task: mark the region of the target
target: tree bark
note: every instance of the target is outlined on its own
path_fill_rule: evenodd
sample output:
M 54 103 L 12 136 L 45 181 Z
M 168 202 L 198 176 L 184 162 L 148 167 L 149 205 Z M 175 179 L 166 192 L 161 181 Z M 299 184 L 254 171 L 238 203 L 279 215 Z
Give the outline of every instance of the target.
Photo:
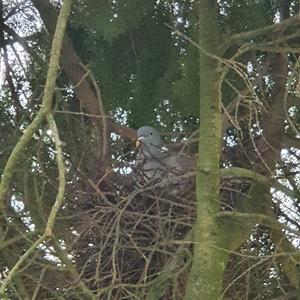
M 96 135 L 98 139 L 97 143 L 98 151 L 96 159 L 101 163 L 96 167 L 104 172 L 110 160 L 109 134 L 107 120 L 103 103 L 101 97 L 100 90 L 89 71 L 81 61 L 76 53 L 70 40 L 66 34 L 63 44 L 61 58 L 61 64 L 73 85 L 76 96 L 88 114 L 100 116 L 100 118 L 91 118 L 93 122 L 94 127 L 97 131 Z M 54 30 L 57 19 L 57 14 L 51 3 L 47 0 L 32 0 L 41 17 L 48 32 L 52 35 Z
M 198 0 L 199 10 L 199 34 L 200 56 L 200 111 L 199 154 L 197 174 L 197 220 L 194 232 L 194 237 L 193 262 L 187 285 L 185 297 L 186 300 L 205 299 L 219 299 L 222 291 L 223 272 L 227 261 L 227 254 L 219 248 L 224 248 L 222 231 L 217 219 L 217 214 L 220 208 L 220 198 L 219 194 L 220 186 L 220 175 L 219 171 L 220 161 L 221 136 L 220 82 L 221 78 L 218 69 L 218 61 L 216 57 L 219 44 L 219 32 L 217 18 L 217 8 L 216 1 L 206 0 Z

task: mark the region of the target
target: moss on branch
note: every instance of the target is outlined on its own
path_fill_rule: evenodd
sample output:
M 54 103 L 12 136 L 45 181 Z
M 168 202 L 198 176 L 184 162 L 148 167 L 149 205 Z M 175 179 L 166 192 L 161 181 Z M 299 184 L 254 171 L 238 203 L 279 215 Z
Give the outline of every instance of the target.
M 17 262 L 11 269 L 5 279 L 4 279 L 0 288 L 0 295 L 4 298 L 7 287 L 21 266 L 25 261 L 35 250 L 51 233 L 54 225 L 54 221 L 63 198 L 65 181 L 64 174 L 64 164 L 62 151 L 57 129 L 53 118 L 51 112 L 52 101 L 57 74 L 59 67 L 59 62 L 61 49 L 68 16 L 71 6 L 72 0 L 65 0 L 60 11 L 52 45 L 51 54 L 42 104 L 41 108 L 31 124 L 27 128 L 12 152 L 6 164 L 0 185 L 0 209 L 3 211 L 5 207 L 4 202 L 5 204 L 6 195 L 17 165 L 21 159 L 33 135 L 40 127 L 46 117 L 54 134 L 54 140 L 56 147 L 59 172 L 59 191 L 54 205 L 52 208 L 44 234 L 40 236 L 20 258 Z

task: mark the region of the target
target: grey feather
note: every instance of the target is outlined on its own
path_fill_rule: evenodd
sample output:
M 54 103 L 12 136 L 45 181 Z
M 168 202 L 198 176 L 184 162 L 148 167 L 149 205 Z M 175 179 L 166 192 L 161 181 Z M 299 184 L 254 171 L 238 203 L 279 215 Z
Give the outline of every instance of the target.
M 145 179 L 152 179 L 161 178 L 168 179 L 172 176 L 179 175 L 183 173 L 185 168 L 186 163 L 186 159 L 182 153 L 175 153 L 171 151 L 165 147 L 159 133 L 152 127 L 148 126 L 144 126 L 137 130 L 137 134 L 139 143 L 139 147 L 137 157 L 137 161 L 136 165 L 142 169 L 143 174 Z

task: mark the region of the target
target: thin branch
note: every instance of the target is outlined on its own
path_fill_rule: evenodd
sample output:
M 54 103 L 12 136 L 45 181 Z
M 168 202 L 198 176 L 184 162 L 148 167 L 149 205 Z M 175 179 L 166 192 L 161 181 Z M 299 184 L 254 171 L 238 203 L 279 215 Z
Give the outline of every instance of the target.
M 154 300 L 160 298 L 164 294 L 167 289 L 169 285 L 170 280 L 173 279 L 179 266 L 182 265 L 187 256 L 187 248 L 190 244 L 189 245 L 189 241 L 193 240 L 193 230 L 190 230 L 182 242 L 174 255 L 170 261 L 166 263 L 163 269 L 157 278 L 153 280 L 151 285 L 147 294 L 146 300 Z M 187 260 L 187 265 L 190 265 L 191 260 Z
M 102 115 L 98 115 L 92 114 L 81 112 L 65 111 L 59 110 L 55 110 L 55 113 L 67 114 L 71 114 L 75 115 L 84 116 L 92 118 L 107 118 L 111 119 L 111 117 L 110 116 Z
M 77 271 L 72 262 L 68 257 L 67 253 L 66 252 L 60 245 L 56 238 L 54 238 L 56 237 L 52 238 L 53 246 L 58 256 L 64 264 L 66 269 L 67 269 L 71 276 L 74 281 L 74 282 L 78 283 L 78 287 L 86 297 L 83 299 L 90 299 L 95 300 L 99 299 L 85 284 L 80 278 L 80 276 Z
M 42 284 L 41 285 L 42 281 L 42 280 L 47 269 L 47 267 L 44 267 L 41 272 L 39 278 L 37 285 L 35 289 L 31 300 L 33 300 L 37 299 L 38 293 Z
M 0 294 L 1 298 L 3 295 L 5 298 L 5 290 L 18 270 L 24 262 L 29 256 L 37 247 L 37 246 L 45 240 L 45 235 L 42 235 L 39 239 L 35 241 L 27 251 L 22 255 L 3 281 L 3 282 L 0 288 Z
M 49 126 L 53 133 L 53 137 L 57 154 L 56 155 L 57 162 L 59 175 L 59 185 L 55 203 L 54 204 L 49 215 L 47 225 L 45 231 L 46 236 L 52 236 L 52 233 L 56 217 L 61 206 L 63 202 L 64 197 L 66 180 L 65 179 L 65 173 L 64 158 L 62 148 L 62 143 L 60 140 L 58 130 L 54 119 L 52 114 L 51 113 L 47 115 L 47 120 L 49 124 Z

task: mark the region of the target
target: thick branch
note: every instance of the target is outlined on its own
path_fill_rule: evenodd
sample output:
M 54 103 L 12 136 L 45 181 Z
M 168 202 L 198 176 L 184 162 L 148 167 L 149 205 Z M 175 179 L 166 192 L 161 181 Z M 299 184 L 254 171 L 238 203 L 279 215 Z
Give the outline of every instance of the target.
M 247 169 L 235 167 L 231 168 L 224 168 L 220 170 L 220 175 L 221 173 L 222 178 L 228 178 L 239 177 L 248 178 L 260 183 L 268 187 L 273 187 L 278 190 L 281 191 L 287 195 L 293 197 L 294 195 L 292 190 L 279 183 L 276 179 L 270 178 L 253 171 Z
M 44 96 L 41 109 L 34 120 L 27 129 L 19 141 L 11 154 L 5 167 L 0 187 L 0 192 L 1 208 L 4 209 L 4 200 L 13 174 L 16 166 L 26 148 L 26 147 L 35 131 L 38 129 L 45 117 L 48 117 L 51 122 L 51 110 L 52 100 L 56 78 L 59 65 L 59 60 L 62 43 L 67 21 L 68 14 L 70 10 L 72 0 L 65 0 L 62 7 L 59 15 L 52 45 L 50 61 L 49 66 L 46 83 L 44 91 Z M 59 206 L 56 201 L 55 205 L 52 208 L 44 234 L 32 244 L 30 248 L 22 255 L 3 281 L 0 290 L 0 295 L 4 295 L 6 288 L 14 276 L 21 266 L 29 256 L 49 235 L 51 233 L 54 222 Z M 64 183 L 59 189 L 59 193 L 57 197 L 58 200 L 62 200 L 64 188 Z M 58 160 L 61 180 L 65 181 L 61 173 L 61 162 L 61 156 L 59 155 Z M 59 154 L 61 149 L 58 147 Z
M 298 24 L 300 23 L 299 15 L 297 15 L 289 18 L 279 23 L 275 23 L 258 29 L 240 33 L 232 35 L 226 42 L 224 48 L 226 48 L 233 44 L 238 43 L 242 41 L 245 41 L 250 40 L 262 35 L 265 35 L 278 30 L 283 30 L 293 25 Z
M 221 137 L 221 109 L 220 94 L 221 74 L 218 68 L 217 51 L 220 40 L 220 32 L 218 27 L 217 14 L 217 1 L 205 0 L 201 0 L 197 2 L 199 7 L 199 59 L 200 95 L 199 99 L 200 107 L 199 150 L 197 169 L 197 185 L 196 189 L 197 199 L 197 218 L 194 233 L 193 262 L 186 287 L 185 300 L 195 299 L 219 299 L 222 285 L 224 267 L 227 260 L 227 255 L 217 250 L 211 248 L 212 244 L 223 248 L 222 230 L 217 222 L 215 214 L 220 210 L 220 180 L 219 165 L 220 167 Z
M 75 93 L 82 106 L 86 111 L 87 113 L 96 115 L 105 116 L 104 105 L 103 105 L 99 89 L 96 85 L 95 80 L 90 76 L 89 72 L 76 53 L 70 40 L 66 36 L 63 43 L 61 58 L 62 66 L 69 78 L 73 86 L 75 86 Z M 32 0 L 35 6 L 39 12 L 44 24 L 49 32 L 53 35 L 57 17 L 56 12 L 48 0 Z M 108 139 L 107 118 L 95 118 L 93 122 L 98 129 L 99 137 L 99 142 L 102 153 L 100 153 L 100 158 L 102 155 L 103 163 L 106 159 L 109 152 L 108 147 Z
M 27 146 L 31 139 L 33 135 L 38 129 L 41 125 L 47 114 L 51 112 L 52 99 L 53 95 L 56 78 L 59 67 L 59 61 L 62 43 L 67 21 L 67 17 L 71 4 L 69 0 L 68 5 L 64 6 L 65 8 L 61 12 L 58 22 L 52 45 L 51 56 L 49 66 L 41 109 L 30 125 L 29 125 L 13 150 L 6 164 L 2 177 L 0 185 L 0 208 L 2 211 L 5 206 L 4 202 L 6 194 L 8 189 L 17 164 L 22 158 Z

